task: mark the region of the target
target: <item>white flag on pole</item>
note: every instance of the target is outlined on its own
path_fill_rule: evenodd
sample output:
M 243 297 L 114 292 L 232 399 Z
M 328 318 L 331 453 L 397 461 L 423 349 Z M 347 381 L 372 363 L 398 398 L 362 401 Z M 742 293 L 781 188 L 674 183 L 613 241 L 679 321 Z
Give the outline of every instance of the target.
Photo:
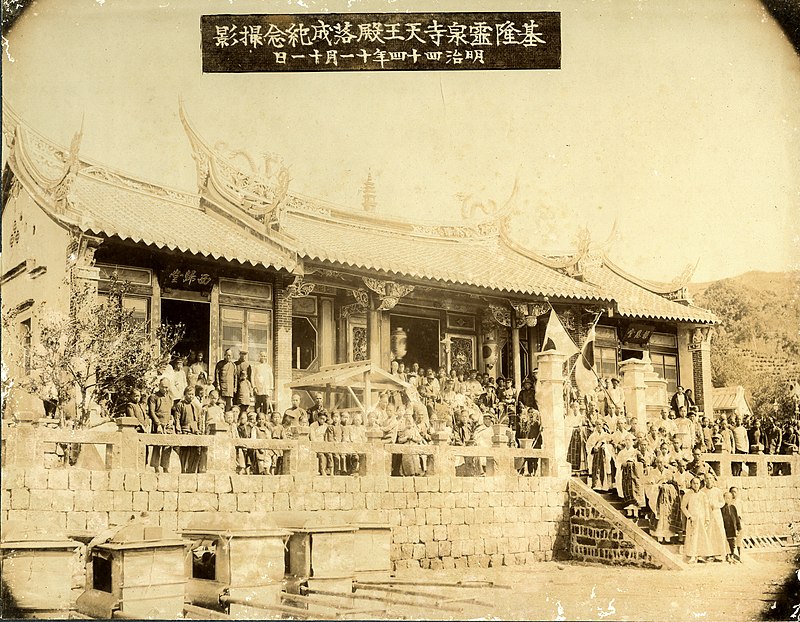
M 557 351 L 563 353 L 568 358 L 576 354 L 580 351 L 568 334 L 558 318 L 554 310 L 551 308 L 543 343 L 542 352 L 553 351 Z

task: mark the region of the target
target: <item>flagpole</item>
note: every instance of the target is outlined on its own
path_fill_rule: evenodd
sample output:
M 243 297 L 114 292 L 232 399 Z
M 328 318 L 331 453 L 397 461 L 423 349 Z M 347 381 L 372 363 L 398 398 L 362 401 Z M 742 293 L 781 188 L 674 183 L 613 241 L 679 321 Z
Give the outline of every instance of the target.
M 583 353 L 583 348 L 581 348 L 580 353 L 580 357 L 576 359 L 570 371 L 569 376 L 571 376 L 581 357 L 588 363 Z M 597 315 L 590 328 L 588 332 L 595 328 L 599 321 L 599 320 L 603 313 L 601 310 Z M 594 370 L 593 366 L 590 367 Z
M 580 355 L 576 360 L 572 367 L 569 376 L 571 376 L 578 362 L 582 358 L 587 364 L 587 365 L 592 371 L 596 378 L 599 385 L 603 390 L 606 395 L 613 400 L 613 399 L 608 392 L 606 387 L 603 384 L 600 377 L 593 366 L 588 365 L 589 362 L 586 358 L 583 352 L 583 348 L 581 348 Z M 592 325 L 589 330 L 590 331 L 595 328 L 599 321 L 604 311 L 600 311 L 597 315 Z

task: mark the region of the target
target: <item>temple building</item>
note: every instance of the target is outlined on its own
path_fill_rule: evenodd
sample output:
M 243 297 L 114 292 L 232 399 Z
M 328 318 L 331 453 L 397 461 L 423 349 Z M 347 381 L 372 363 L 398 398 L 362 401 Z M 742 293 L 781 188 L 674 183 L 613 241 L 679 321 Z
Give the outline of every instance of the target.
M 671 394 L 679 384 L 693 389 L 700 408 L 711 399 L 710 344 L 714 314 L 690 304 L 686 287 L 691 271 L 668 285 L 649 282 L 626 273 L 609 259 L 606 244 L 592 246 L 588 238 L 570 255 L 550 256 L 521 247 L 508 233 L 518 191 L 493 211 L 465 208 L 463 220 L 451 223 L 387 218 L 376 209 L 376 192 L 371 176 L 365 181 L 361 208 L 348 209 L 292 192 L 288 170 L 275 157 L 259 163 L 241 152 L 223 152 L 211 147 L 180 109 L 197 173 L 197 188 L 193 193 L 149 183 L 81 157 L 79 132 L 69 147 L 59 146 L 34 131 L 6 106 L 2 120 L 7 159 L 3 177 L 2 300 L 5 310 L 18 310 L 17 321 L 36 340 L 35 311 L 41 304 L 67 309 L 70 288 L 82 282 L 106 292 L 113 274 L 131 284 L 124 301 L 147 326 L 183 322 L 187 329 L 177 350 L 186 356 L 202 353 L 212 366 L 227 348 L 247 350 L 253 360 L 262 350 L 270 353 L 276 380 L 276 398 L 281 408 L 289 401 L 287 383 L 332 364 L 369 359 L 388 369 L 393 359 L 430 368 L 474 368 L 521 381 L 536 365 L 551 305 L 579 347 L 599 313 L 594 354 L 598 375 L 618 377 L 622 360 L 648 358 Z

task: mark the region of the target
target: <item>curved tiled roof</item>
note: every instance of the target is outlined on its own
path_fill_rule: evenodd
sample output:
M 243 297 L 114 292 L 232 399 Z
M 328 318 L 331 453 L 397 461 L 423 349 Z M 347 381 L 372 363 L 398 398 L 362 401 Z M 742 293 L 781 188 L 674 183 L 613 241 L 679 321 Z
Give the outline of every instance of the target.
M 645 318 L 657 320 L 670 320 L 687 322 L 710 323 L 718 323 L 718 318 L 708 310 L 693 305 L 676 302 L 644 288 L 624 278 L 602 261 L 594 265 L 590 265 L 584 268 L 584 276 L 587 281 L 597 286 L 612 297 L 617 304 L 617 312 L 623 316 Z
M 78 209 L 80 227 L 86 231 L 138 242 L 164 249 L 176 250 L 213 258 L 230 260 L 253 265 L 293 270 L 298 263 L 294 254 L 249 234 L 236 223 L 200 209 L 199 198 L 194 196 L 193 204 L 175 201 L 142 192 L 79 172 L 73 187 L 73 197 Z
M 545 258 L 521 248 L 504 234 L 506 214 L 475 223 L 433 224 L 420 221 L 386 220 L 376 215 L 357 212 L 291 193 L 286 196 L 279 232 L 256 221 L 237 206 L 218 205 L 213 198 L 166 188 L 78 159 L 79 133 L 68 152 L 23 126 L 17 116 L 4 111 L 4 133 L 9 144 L 13 144 L 9 161 L 17 176 L 48 204 L 53 216 L 86 231 L 171 250 L 294 271 L 301 259 L 377 271 L 398 277 L 476 287 L 522 295 L 615 303 L 621 316 L 699 323 L 715 323 L 718 319 L 708 310 L 667 299 L 665 292 L 621 270 L 603 255 L 581 262 L 582 279 L 566 275 L 586 253 L 559 260 Z
M 592 285 L 580 282 L 552 269 L 522 257 L 507 247 L 497 238 L 434 238 L 387 228 L 364 226 L 297 212 L 291 212 L 286 215 L 282 229 L 296 239 L 296 248 L 299 255 L 314 260 L 332 262 L 356 268 L 378 270 L 401 277 L 424 278 L 446 283 L 476 286 L 528 295 L 571 298 L 586 300 L 609 300 L 604 293 Z

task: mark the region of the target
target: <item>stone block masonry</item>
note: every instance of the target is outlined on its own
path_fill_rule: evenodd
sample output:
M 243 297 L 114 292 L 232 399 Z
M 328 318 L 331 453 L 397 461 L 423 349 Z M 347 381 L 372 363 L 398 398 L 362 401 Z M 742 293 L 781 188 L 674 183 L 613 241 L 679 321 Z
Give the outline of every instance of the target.
M 528 564 L 566 556 L 568 537 L 566 478 L 501 476 L 482 478 L 438 476 L 388 479 L 385 475 L 354 477 L 323 477 L 304 474 L 273 476 L 243 476 L 219 474 L 159 474 L 128 471 L 94 472 L 65 469 L 22 468 L 15 466 L 4 468 L 5 502 L 2 507 L 2 522 L 22 522 L 56 531 L 99 529 L 124 522 L 145 510 L 163 526 L 174 530 L 223 514 L 259 525 L 293 520 L 389 523 L 394 534 L 391 555 L 395 569 L 477 567 Z

